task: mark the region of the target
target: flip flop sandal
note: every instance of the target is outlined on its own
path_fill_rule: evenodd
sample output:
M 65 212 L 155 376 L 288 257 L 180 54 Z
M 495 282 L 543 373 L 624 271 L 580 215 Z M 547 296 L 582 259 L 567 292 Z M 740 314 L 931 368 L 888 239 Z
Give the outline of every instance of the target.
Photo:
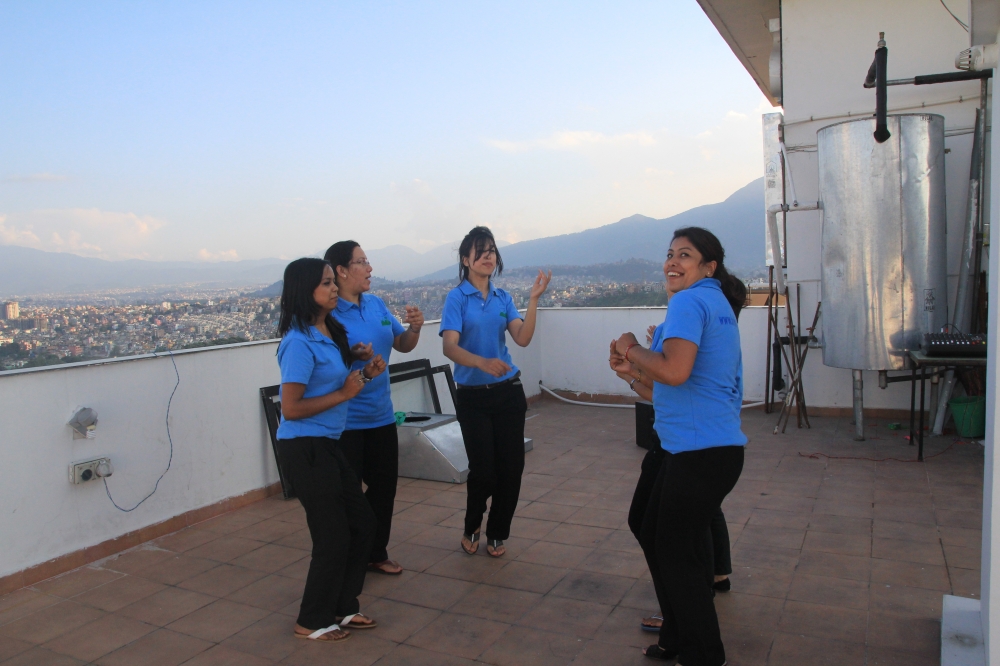
M 487 539 L 487 553 L 492 557 L 497 558 L 503 556 L 505 553 L 496 554 L 496 550 L 504 546 L 503 540 L 497 539 Z M 493 552 L 489 552 L 491 548 Z
M 471 550 L 466 547 L 464 543 L 460 544 L 464 552 L 465 552 L 469 555 L 475 555 L 478 550 L 478 543 L 480 539 L 480 532 L 478 531 L 472 534 L 463 534 L 463 537 L 472 544 Z
M 379 626 L 378 625 L 377 621 L 364 614 L 359 612 L 340 621 L 340 625 L 345 628 L 352 630 L 360 630 L 373 629 Z M 357 617 L 365 618 L 372 621 L 369 623 L 359 623 L 355 624 L 353 620 Z
M 670 653 L 663 649 L 657 643 L 648 647 L 643 653 L 647 658 L 660 661 L 672 661 L 677 657 L 677 653 Z
M 728 577 L 722 580 L 714 582 L 712 586 L 713 590 L 724 592 L 729 592 L 732 586 L 730 578 Z
M 654 615 L 648 618 L 644 618 L 641 623 L 641 629 L 646 632 L 659 632 L 661 628 L 647 624 L 647 622 L 657 620 L 662 623 L 663 619 L 660 615 Z
M 350 633 L 346 632 L 341 638 L 322 638 L 326 635 L 333 631 L 343 631 L 338 624 L 334 624 L 328 627 L 316 630 L 308 634 L 294 633 L 295 638 L 299 639 L 315 641 L 332 644 L 338 644 L 347 641 L 350 637 Z
M 369 563 L 367 567 L 369 571 L 385 575 L 393 576 L 397 576 L 402 574 L 403 569 L 398 563 L 391 560 L 384 560 L 386 561 L 375 563 Z M 385 564 L 400 567 L 400 571 L 388 571 L 379 566 Z

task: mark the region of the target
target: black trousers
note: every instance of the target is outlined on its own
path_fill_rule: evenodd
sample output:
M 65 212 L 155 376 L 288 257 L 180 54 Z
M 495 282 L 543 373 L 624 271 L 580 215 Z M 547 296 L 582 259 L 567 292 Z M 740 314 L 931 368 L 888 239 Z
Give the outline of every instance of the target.
M 643 460 L 639 479 L 635 489 L 628 516 L 628 525 L 635 538 L 639 542 L 642 525 L 656 482 L 665 453 L 658 445 L 648 451 Z M 727 524 L 722 508 L 718 507 L 713 514 L 707 539 L 709 544 L 704 549 L 710 560 L 706 564 L 710 583 L 714 581 L 714 576 L 729 576 L 732 572 L 730 541 Z M 658 577 L 658 571 L 654 570 L 653 563 L 648 556 L 647 560 L 655 585 Z
M 378 563 L 389 559 L 387 550 L 390 534 L 398 476 L 398 437 L 396 425 L 392 423 L 381 427 L 344 431 L 339 442 L 339 447 L 358 478 L 368 486 L 364 494 L 375 516 L 376 529 L 369 562 Z
M 521 381 L 519 379 L 491 388 L 458 388 L 457 393 L 457 418 L 460 425 L 469 462 L 469 474 L 467 484 L 467 508 L 464 531 L 471 534 L 480 528 L 486 509 L 487 499 L 492 498 L 486 530 L 486 538 L 504 540 L 510 537 L 510 526 L 518 501 L 524 464 L 524 434 L 527 405 Z
M 738 480 L 743 467 L 744 446 L 726 446 L 675 454 L 665 453 L 640 529 L 640 542 L 650 567 L 664 619 L 658 641 L 661 649 L 679 654 L 678 661 L 686 666 L 721 666 L 726 660 L 710 585 L 705 584 L 712 571 L 706 564 L 712 550 L 706 539 L 715 513 Z
M 357 478 L 334 439 L 319 437 L 302 437 L 279 441 L 278 447 L 280 462 L 304 509 L 313 545 L 311 560 L 297 622 L 302 627 L 315 630 L 335 624 L 336 619 L 358 612 L 359 608 L 358 596 L 362 590 L 375 528 L 375 517 L 362 492 Z

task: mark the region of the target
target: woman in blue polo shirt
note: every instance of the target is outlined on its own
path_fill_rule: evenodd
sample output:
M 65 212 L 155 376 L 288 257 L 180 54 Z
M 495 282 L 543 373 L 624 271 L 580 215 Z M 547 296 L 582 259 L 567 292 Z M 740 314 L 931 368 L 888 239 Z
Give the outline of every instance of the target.
M 487 552 L 494 557 L 502 556 L 519 495 L 524 462 L 524 425 L 527 406 L 518 368 L 513 363 L 506 345 L 506 333 L 522 348 L 530 343 L 535 328 L 538 300 L 547 287 L 552 274 L 540 271 L 531 289 L 526 316 L 522 318 L 509 294 L 492 284 L 491 277 L 502 273 L 503 264 L 491 230 L 482 226 L 471 229 L 459 247 L 459 270 L 461 283 L 447 294 L 440 326 L 444 355 L 455 363 L 454 377 L 458 385 L 456 410 L 469 461 L 467 488 L 467 508 L 462 547 L 469 554 L 476 553 L 487 500 L 492 497 L 487 527 Z
M 387 550 L 390 534 L 398 474 L 398 438 L 387 372 L 373 380 L 349 403 L 346 428 L 339 441 L 340 448 L 358 476 L 367 486 L 365 496 L 376 516 L 377 528 L 368 566 L 370 571 L 392 575 L 402 574 L 402 567 L 390 559 Z M 364 293 L 370 291 L 372 269 L 363 250 L 357 242 L 348 240 L 336 243 L 327 250 L 325 258 L 333 267 L 339 292 L 338 304 L 332 315 L 345 327 L 350 345 L 364 345 L 387 362 L 393 349 L 405 354 L 416 347 L 424 318 L 418 306 L 406 306 L 406 321 L 409 326 L 406 330 L 378 296 Z
M 305 511 L 312 544 L 312 556 L 295 629 L 295 637 L 337 643 L 347 639 L 350 634 L 340 628 L 374 629 L 375 621 L 359 613 L 358 597 L 361 593 L 375 529 L 375 518 L 361 491 L 360 483 L 336 444 L 346 425 L 348 402 L 385 369 L 385 362 L 376 355 L 360 370 L 350 370 L 358 351 L 368 357 L 366 349 L 351 350 L 345 330 L 331 315 L 339 297 L 332 267 L 322 259 L 305 258 L 290 262 L 284 273 L 279 332 L 282 337 L 277 353 L 281 376 L 281 421 L 277 431 L 279 463 Z
M 736 317 L 745 297 L 745 286 L 724 268 L 724 251 L 716 236 L 704 229 L 693 227 L 676 230 L 663 267 L 670 299 L 665 323 L 655 330 L 650 350 L 642 347 L 630 332 L 615 340 L 612 367 L 652 388 L 656 431 L 665 454 L 641 526 L 640 541 L 651 569 L 663 618 L 658 643 L 645 649 L 646 656 L 689 666 L 724 666 L 726 660 L 710 585 L 706 580 L 705 538 L 714 514 L 738 480 L 743 466 L 746 437 L 742 432 L 740 414 L 743 393 L 741 344 Z

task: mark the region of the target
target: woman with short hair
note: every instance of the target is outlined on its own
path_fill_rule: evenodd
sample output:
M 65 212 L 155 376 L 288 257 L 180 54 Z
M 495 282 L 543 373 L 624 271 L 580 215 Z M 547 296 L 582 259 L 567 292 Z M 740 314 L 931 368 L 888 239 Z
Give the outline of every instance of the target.
M 668 291 L 672 294 L 664 324 L 655 331 L 650 350 L 640 346 L 633 333 L 626 333 L 615 341 L 611 367 L 652 388 L 656 430 L 665 453 L 641 527 L 640 538 L 654 580 L 663 618 L 658 643 L 645 649 L 645 656 L 664 661 L 675 659 L 681 666 L 723 666 L 726 661 L 710 584 L 706 584 L 705 538 L 715 512 L 741 476 L 747 439 L 740 429 L 743 389 L 740 338 L 736 315 L 745 300 L 745 285 L 724 268 L 724 250 L 715 235 L 703 228 L 691 227 L 676 230 L 663 267 Z
M 403 570 L 400 564 L 390 559 L 387 550 L 390 534 L 398 476 L 398 440 L 388 372 L 372 380 L 348 405 L 346 428 L 339 441 L 339 446 L 358 477 L 366 484 L 365 496 L 375 514 L 377 525 L 368 565 L 370 571 L 390 575 L 400 575 Z M 416 347 L 425 317 L 417 306 L 406 306 L 407 330 L 377 295 L 370 293 L 372 268 L 364 251 L 356 241 L 348 240 L 335 243 L 326 251 L 325 258 L 333 267 L 339 292 L 338 304 L 332 315 L 344 326 L 350 345 L 361 345 L 369 352 L 379 355 L 387 364 L 393 349 L 405 354 Z
M 459 248 L 459 266 L 460 284 L 447 294 L 440 326 L 444 355 L 455 363 L 454 378 L 458 385 L 456 411 L 469 461 L 465 526 L 461 546 L 470 556 L 476 552 L 487 501 L 492 497 L 486 529 L 488 554 L 496 558 L 505 554 L 504 540 L 509 538 L 511 522 L 517 505 L 524 466 L 524 430 L 527 405 L 519 370 L 514 364 L 506 345 L 507 333 L 519 347 L 530 344 L 535 328 L 538 302 L 552 276 L 539 270 L 531 290 L 526 314 L 522 319 L 509 293 L 493 284 L 491 277 L 502 274 L 503 264 L 492 232 L 487 227 L 477 226 L 466 235 Z
M 305 511 L 313 551 L 294 633 L 295 637 L 338 644 L 351 636 L 345 629 L 372 629 L 377 622 L 359 612 L 358 596 L 362 591 L 376 520 L 361 491 L 360 483 L 336 444 L 345 429 L 348 402 L 385 370 L 385 362 L 375 355 L 360 370 L 350 370 L 359 353 L 370 356 L 359 348 L 351 350 L 344 328 L 331 315 L 339 297 L 332 267 L 322 259 L 304 258 L 291 262 L 284 272 L 277 356 L 281 374 L 281 419 L 277 432 L 279 464 Z

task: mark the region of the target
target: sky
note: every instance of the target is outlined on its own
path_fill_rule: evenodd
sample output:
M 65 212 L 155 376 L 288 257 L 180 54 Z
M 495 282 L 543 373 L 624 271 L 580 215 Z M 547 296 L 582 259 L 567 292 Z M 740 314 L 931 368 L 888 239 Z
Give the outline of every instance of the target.
M 398 244 L 422 251 L 460 239 L 473 225 L 486 224 L 510 243 L 598 227 L 637 213 L 660 219 L 723 198 L 763 174 L 760 115 L 772 108 L 694 0 L 591 2 L 199 2 L 10 2 L 0 7 L 0 242 L 108 259 L 215 261 L 302 256 L 349 237 L 372 249 Z

